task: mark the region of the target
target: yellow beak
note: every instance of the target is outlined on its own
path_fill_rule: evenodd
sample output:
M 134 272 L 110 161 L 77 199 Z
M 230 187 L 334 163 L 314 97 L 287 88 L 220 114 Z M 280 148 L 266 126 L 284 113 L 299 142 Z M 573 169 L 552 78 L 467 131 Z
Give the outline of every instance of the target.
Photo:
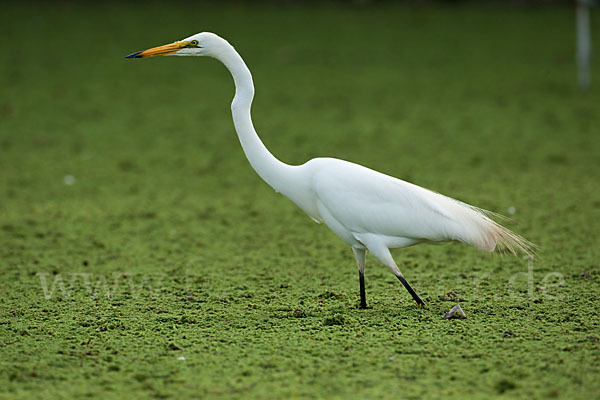
M 152 48 L 142 51 L 136 52 L 126 56 L 125 58 L 141 58 L 157 56 L 168 55 L 173 54 L 179 50 L 189 45 L 193 41 L 180 41 L 165 45 Z

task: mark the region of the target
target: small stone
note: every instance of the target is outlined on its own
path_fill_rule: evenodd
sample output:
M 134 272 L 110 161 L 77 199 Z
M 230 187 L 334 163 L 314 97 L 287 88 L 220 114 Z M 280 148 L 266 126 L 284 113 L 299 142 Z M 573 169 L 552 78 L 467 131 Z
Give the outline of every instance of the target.
M 448 311 L 443 318 L 444 319 L 465 319 L 466 315 L 462 309 L 459 304 L 457 304 Z
M 185 357 L 184 356 L 180 356 L 176 359 L 181 361 L 185 360 Z

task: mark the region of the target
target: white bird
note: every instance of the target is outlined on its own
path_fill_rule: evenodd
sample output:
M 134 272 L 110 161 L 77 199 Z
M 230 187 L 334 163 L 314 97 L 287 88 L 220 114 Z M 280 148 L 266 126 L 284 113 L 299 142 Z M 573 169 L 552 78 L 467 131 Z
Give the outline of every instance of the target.
M 251 106 L 254 95 L 253 79 L 250 71 L 237 51 L 224 39 L 212 33 L 203 32 L 173 43 L 130 54 L 125 58 L 140 58 L 165 55 L 184 56 L 206 56 L 215 58 L 224 64 L 232 75 L 235 85 L 235 94 L 231 107 L 234 124 L 242 147 L 249 162 L 259 176 L 277 192 L 287 197 L 318 223 L 323 222 L 336 234 L 352 247 L 358 267 L 360 290 L 360 308 L 366 308 L 364 277 L 366 252 L 369 251 L 397 277 L 419 305 L 425 304 L 408 283 L 397 266 L 390 252 L 390 248 L 401 248 L 426 242 L 460 241 L 489 252 L 501 247 L 515 254 L 519 251 L 531 256 L 534 248 L 531 243 L 492 220 L 486 211 L 421 187 L 350 162 L 332 158 L 315 158 L 301 165 L 289 165 L 280 161 L 269 152 L 255 131 L 251 117 Z

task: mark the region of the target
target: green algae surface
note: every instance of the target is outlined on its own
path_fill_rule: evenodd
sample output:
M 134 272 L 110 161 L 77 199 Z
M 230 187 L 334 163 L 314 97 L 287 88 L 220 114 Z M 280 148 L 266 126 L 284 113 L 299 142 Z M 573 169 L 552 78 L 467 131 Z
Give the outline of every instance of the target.
M 113 4 L 3 3 L 0 19 L 0 269 L 0 398 L 216 398 L 444 398 L 590 399 L 600 397 L 599 293 L 600 143 L 600 64 L 594 61 L 592 89 L 582 94 L 575 85 L 573 9 L 569 8 L 456 6 L 227 5 L 187 3 Z M 350 160 L 513 218 L 503 223 L 541 247 L 536 260 L 486 254 L 462 244 L 411 247 L 393 252 L 401 269 L 428 306 L 419 309 L 394 276 L 369 255 L 366 272 L 368 310 L 358 310 L 358 275 L 350 248 L 324 226 L 315 224 L 290 202 L 272 191 L 249 167 L 235 135 L 228 106 L 234 89 L 226 69 L 215 60 L 167 57 L 144 60 L 123 59 L 131 52 L 170 42 L 204 30 L 220 33 L 234 44 L 252 69 L 257 90 L 253 114 L 257 130 L 273 153 L 286 162 L 299 163 L 320 155 Z M 464 320 L 443 320 L 444 313 L 459 303 L 468 317 Z M 600 37 L 599 24 L 593 24 L 593 37 Z

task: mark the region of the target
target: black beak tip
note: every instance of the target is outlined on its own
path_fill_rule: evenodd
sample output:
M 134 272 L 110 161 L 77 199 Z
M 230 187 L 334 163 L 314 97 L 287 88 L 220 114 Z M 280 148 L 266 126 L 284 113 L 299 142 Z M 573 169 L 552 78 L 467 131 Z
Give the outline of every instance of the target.
M 142 51 L 138 51 L 138 52 L 133 53 L 126 56 L 124 57 L 127 58 L 142 58 L 142 57 L 138 55 L 142 53 Z

